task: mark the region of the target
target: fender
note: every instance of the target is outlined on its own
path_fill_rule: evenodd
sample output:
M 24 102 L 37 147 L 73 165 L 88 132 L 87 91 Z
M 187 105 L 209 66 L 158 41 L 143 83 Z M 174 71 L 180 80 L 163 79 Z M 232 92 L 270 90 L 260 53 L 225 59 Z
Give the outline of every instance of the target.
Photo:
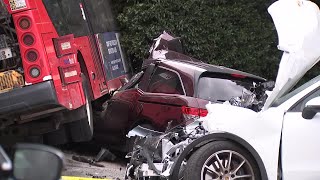
M 249 151 L 257 163 L 258 166 L 260 171 L 261 179 L 263 180 L 267 180 L 268 178 L 264 164 L 261 158 L 255 149 L 247 142 L 241 138 L 233 134 L 224 132 L 220 132 L 218 133 L 214 133 L 206 135 L 196 140 L 189 144 L 174 163 L 172 169 L 171 167 L 170 173 L 169 180 L 174 180 L 178 179 L 180 166 L 184 159 L 194 151 L 194 149 L 197 149 L 211 142 L 216 141 L 226 141 L 226 140 L 234 142 L 242 146 L 248 151 Z

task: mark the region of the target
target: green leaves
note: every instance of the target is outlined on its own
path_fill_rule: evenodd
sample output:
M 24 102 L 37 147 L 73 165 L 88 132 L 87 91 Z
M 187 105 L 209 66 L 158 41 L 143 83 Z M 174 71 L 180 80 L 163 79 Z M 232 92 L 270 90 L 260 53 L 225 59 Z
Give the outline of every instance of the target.
M 210 63 L 221 65 L 253 73 L 268 78 L 274 79 L 276 75 L 281 52 L 277 50 L 277 35 L 271 19 L 267 12 L 268 3 L 264 0 L 249 1 L 241 0 L 135 0 L 114 0 L 115 11 L 122 35 L 122 44 L 133 63 L 133 67 L 137 70 L 144 59 L 148 57 L 148 51 L 153 39 L 155 38 L 165 30 L 175 36 L 181 36 L 186 54 Z

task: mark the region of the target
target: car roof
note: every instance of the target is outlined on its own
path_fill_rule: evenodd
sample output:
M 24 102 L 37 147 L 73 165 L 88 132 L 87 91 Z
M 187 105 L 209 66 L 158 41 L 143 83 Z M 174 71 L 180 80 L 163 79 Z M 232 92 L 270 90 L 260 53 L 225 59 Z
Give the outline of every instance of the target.
M 237 70 L 229 68 L 222 66 L 218 66 L 206 63 L 199 61 L 194 61 L 179 59 L 173 59 L 167 60 L 169 59 L 164 59 L 162 60 L 159 61 L 163 63 L 168 63 L 173 62 L 191 65 L 195 67 L 196 68 L 190 68 L 193 69 L 195 71 L 199 71 L 212 73 L 229 74 L 241 76 L 245 76 L 247 78 L 254 79 L 260 81 L 265 81 L 267 80 L 263 78 L 255 75 Z

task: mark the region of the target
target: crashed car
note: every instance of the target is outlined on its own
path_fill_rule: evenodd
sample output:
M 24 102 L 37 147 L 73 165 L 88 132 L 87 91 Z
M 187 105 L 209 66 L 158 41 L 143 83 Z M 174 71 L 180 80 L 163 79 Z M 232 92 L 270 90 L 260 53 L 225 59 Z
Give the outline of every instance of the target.
M 164 54 L 162 50 L 156 50 L 157 52 L 153 52 L 151 58 L 145 61 L 142 71 L 136 75 L 127 83 L 108 101 L 106 109 L 100 121 L 96 122 L 95 133 L 95 139 L 111 144 L 125 144 L 126 138 L 126 134 L 133 128 L 139 125 L 151 129 L 163 132 L 168 128 L 183 124 L 189 116 L 203 117 L 207 115 L 207 111 L 205 105 L 209 102 L 224 102 L 233 98 L 232 102 L 240 104 L 245 103 L 253 109 L 260 110 L 265 99 L 264 92 L 268 86 L 268 82 L 263 78 L 247 73 L 224 67 L 207 64 L 176 52 L 171 51 Z M 245 102 L 241 101 L 239 97 L 244 95 L 248 98 Z
M 320 142 L 317 138 L 320 127 L 320 75 L 290 92 L 292 88 L 306 72 L 320 60 L 320 12 L 318 7 L 310 1 L 302 0 L 295 1 L 279 0 L 272 4 L 268 10 L 275 23 L 279 38 L 279 49 L 284 52 L 279 69 L 275 87 L 269 96 L 261 111 L 256 112 L 244 107 L 234 106 L 230 103 L 216 104 L 207 104 L 208 115 L 185 127 L 177 127 L 165 133 L 154 132 L 141 127 L 132 130 L 128 135 L 141 137 L 136 143 L 134 150 L 127 155 L 131 158 L 127 168 L 126 179 L 134 179 L 145 178 L 149 179 L 196 180 L 219 179 L 230 180 L 234 179 L 245 180 L 249 179 L 254 180 L 280 179 L 301 180 L 320 179 L 320 166 L 319 162 Z M 293 30 L 292 26 L 298 28 Z

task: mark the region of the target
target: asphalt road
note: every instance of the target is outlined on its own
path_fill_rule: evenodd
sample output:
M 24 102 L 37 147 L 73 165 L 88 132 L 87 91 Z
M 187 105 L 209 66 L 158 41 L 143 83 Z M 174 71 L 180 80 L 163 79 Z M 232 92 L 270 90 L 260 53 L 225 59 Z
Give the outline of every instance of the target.
M 91 164 L 84 161 L 89 160 L 94 158 L 98 151 L 95 149 L 89 150 L 85 147 L 77 146 L 70 148 L 61 148 L 65 155 L 65 166 L 63 171 L 62 176 L 72 176 L 79 177 L 96 178 L 118 180 L 123 180 L 125 174 L 126 162 L 123 157 L 117 157 L 113 162 L 109 161 L 103 160 L 105 161 L 98 162 L 94 165 L 89 165 Z M 80 161 L 78 160 L 80 156 Z

